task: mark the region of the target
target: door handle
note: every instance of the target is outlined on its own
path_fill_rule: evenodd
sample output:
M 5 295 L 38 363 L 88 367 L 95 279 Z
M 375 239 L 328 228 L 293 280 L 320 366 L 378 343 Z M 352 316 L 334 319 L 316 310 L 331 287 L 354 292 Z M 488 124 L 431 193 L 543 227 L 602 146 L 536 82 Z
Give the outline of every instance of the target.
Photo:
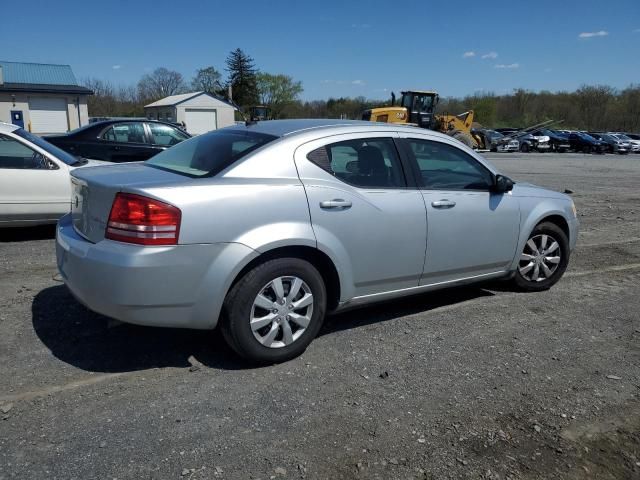
M 437 201 L 434 201 L 431 203 L 432 207 L 436 208 L 441 209 L 453 208 L 456 204 L 456 202 L 445 199 Z
M 112 146 L 111 145 L 110 150 L 118 151 L 122 148 L 119 146 Z
M 324 209 L 347 209 L 352 206 L 352 202 L 347 200 L 341 199 L 334 199 L 320 202 L 320 207 Z

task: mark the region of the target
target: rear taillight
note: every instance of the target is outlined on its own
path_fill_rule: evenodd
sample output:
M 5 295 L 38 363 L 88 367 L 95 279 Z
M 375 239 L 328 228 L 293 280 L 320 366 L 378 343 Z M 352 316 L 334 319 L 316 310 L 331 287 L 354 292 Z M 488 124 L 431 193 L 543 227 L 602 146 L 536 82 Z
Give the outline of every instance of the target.
M 178 239 L 181 216 L 181 211 L 176 207 L 157 200 L 135 194 L 117 193 L 112 206 L 108 221 L 105 237 L 112 240 L 143 245 L 174 245 L 178 243 Z

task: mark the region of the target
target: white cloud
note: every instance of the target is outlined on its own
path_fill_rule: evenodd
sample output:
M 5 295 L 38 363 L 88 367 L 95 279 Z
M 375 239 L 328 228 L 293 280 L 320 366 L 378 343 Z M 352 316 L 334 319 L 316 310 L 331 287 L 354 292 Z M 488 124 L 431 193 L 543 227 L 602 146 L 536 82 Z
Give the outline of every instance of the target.
M 114 70 L 118 70 L 122 68 L 122 66 L 118 64 L 119 65 L 113 65 L 112 68 Z
M 514 63 L 510 64 L 496 64 L 494 67 L 494 68 L 499 69 L 517 69 L 520 67 L 519 63 Z
M 367 23 L 359 24 L 354 23 L 354 24 L 351 25 L 352 28 L 361 29 L 371 28 L 371 25 Z
M 357 85 L 361 86 L 366 84 L 365 83 L 363 80 L 357 79 L 358 80 L 354 80 L 351 82 L 353 85 Z
M 482 59 L 496 59 L 498 56 L 497 52 L 491 51 L 493 52 L 490 52 L 481 56 Z
M 633 30 L 633 33 L 640 33 L 640 28 L 637 28 Z
M 544 71 L 545 72 L 547 73 L 552 72 L 552 69 L 550 68 L 545 68 Z
M 578 35 L 578 37 L 583 39 L 587 38 L 598 37 L 608 36 L 610 34 L 606 31 L 602 30 L 594 32 L 583 32 Z
M 468 52 L 463 52 L 465 53 L 461 56 L 464 58 L 470 58 L 475 56 L 477 54 L 473 51 L 466 51 Z

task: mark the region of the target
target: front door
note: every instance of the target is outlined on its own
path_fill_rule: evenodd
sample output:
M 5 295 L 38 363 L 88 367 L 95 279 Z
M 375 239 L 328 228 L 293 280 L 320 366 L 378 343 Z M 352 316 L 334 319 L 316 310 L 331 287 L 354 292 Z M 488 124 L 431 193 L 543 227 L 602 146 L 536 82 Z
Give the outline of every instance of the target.
M 12 136 L 0 134 L 0 225 L 4 222 L 53 221 L 70 211 L 70 202 L 71 188 L 69 178 L 68 168 L 64 163 L 50 159 L 42 153 L 24 144 Z
M 310 142 L 298 148 L 295 154 L 295 162 L 307 195 L 312 225 L 320 249 L 330 254 L 338 267 L 345 284 L 341 286 L 341 298 L 361 296 L 418 286 L 424 262 L 426 233 L 426 220 L 424 202 L 418 189 L 408 187 L 405 170 L 397 152 L 393 133 L 379 134 L 340 135 Z
M 518 200 L 509 193 L 492 193 L 493 174 L 479 161 L 453 144 L 426 138 L 406 138 L 406 153 L 412 157 L 427 211 L 427 241 L 426 256 L 421 285 L 425 285 L 487 275 L 507 270 L 513 260 L 518 240 L 520 217 Z
M 148 141 L 143 122 L 132 122 L 130 123 L 118 123 L 111 126 L 103 132 L 95 148 L 100 148 L 100 155 L 92 156 L 90 151 L 83 157 L 94 158 L 115 162 L 145 161 L 156 153 Z
M 24 124 L 23 113 L 22 111 L 13 110 L 10 112 L 11 116 L 11 123 L 22 128 L 24 128 Z

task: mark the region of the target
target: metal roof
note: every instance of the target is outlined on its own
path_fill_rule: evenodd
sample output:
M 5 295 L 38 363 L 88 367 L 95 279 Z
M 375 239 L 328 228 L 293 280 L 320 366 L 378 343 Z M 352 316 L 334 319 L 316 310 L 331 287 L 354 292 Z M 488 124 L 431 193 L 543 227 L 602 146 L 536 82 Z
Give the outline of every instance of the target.
M 169 96 L 156 101 L 150 104 L 144 106 L 144 108 L 154 107 L 158 107 L 175 106 L 196 97 L 201 95 L 205 95 L 230 106 L 236 108 L 233 104 L 223 98 L 217 96 L 203 91 L 197 91 L 188 93 Z
M 55 85 L 78 86 L 77 81 L 69 65 L 42 64 L 36 63 L 27 63 L 0 61 L 0 67 L 2 70 L 2 79 L 5 84 Z
M 168 96 L 145 106 L 144 108 L 151 107 L 173 106 L 178 104 L 204 93 L 202 90 L 197 92 L 192 92 L 183 94 Z

